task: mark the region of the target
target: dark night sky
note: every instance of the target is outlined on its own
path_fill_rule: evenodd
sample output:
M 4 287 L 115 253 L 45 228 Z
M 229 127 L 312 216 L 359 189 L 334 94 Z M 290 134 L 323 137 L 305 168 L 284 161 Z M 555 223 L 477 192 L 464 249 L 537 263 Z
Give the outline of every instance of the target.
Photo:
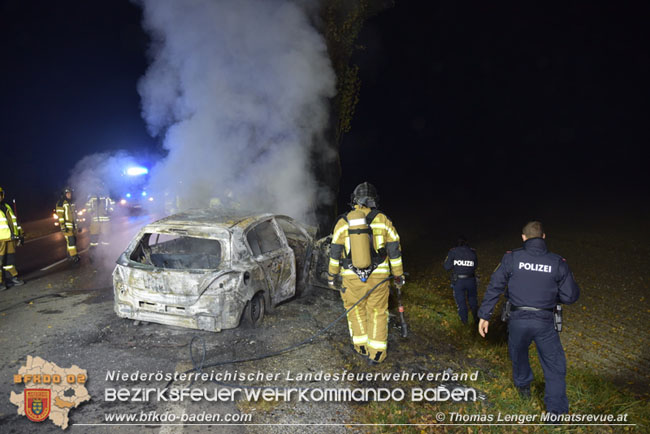
M 650 119 L 648 76 L 650 72 L 647 23 L 649 4 L 600 2 L 607 6 L 595 6 L 592 1 L 549 4 L 526 2 L 496 6 L 491 2 L 462 3 L 444 2 L 398 2 L 395 8 L 372 19 L 363 31 L 362 42 L 368 48 L 356 57 L 363 70 L 362 95 L 352 133 L 344 140 L 344 169 L 364 164 L 364 154 L 348 150 L 356 145 L 385 159 L 389 175 L 377 183 L 386 189 L 397 177 L 411 200 L 435 192 L 451 198 L 452 203 L 469 202 L 507 207 L 531 200 L 555 201 L 608 200 L 622 195 L 633 198 L 647 197 L 645 149 L 650 142 L 648 123 Z
M 648 19 L 650 8 L 646 2 L 579 2 L 548 4 L 525 2 L 496 6 L 488 2 L 397 1 L 396 6 L 369 20 L 359 41 L 366 47 L 352 59 L 361 66 L 362 91 L 351 133 L 344 138 L 342 152 L 344 176 L 339 202 L 344 203 L 355 184 L 366 179 L 377 184 L 387 209 L 415 201 L 431 207 L 490 205 L 502 209 L 535 199 L 559 208 L 574 201 L 605 202 L 617 198 L 647 199 L 645 149 L 650 142 Z M 137 81 L 147 67 L 145 52 L 148 41 L 140 26 L 140 10 L 128 1 L 0 1 L 0 31 L 3 42 L 2 95 L 2 185 L 34 212 L 53 200 L 54 190 L 62 186 L 75 162 L 88 153 L 120 149 L 143 153 L 155 152 L 157 144 L 148 134 L 140 115 Z

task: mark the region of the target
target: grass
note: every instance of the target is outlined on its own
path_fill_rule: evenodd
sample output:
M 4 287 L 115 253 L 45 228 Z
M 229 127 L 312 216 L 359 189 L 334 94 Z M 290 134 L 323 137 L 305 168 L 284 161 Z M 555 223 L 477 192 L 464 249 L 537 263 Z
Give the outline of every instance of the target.
M 464 326 L 458 318 L 455 304 L 445 276 L 428 274 L 412 278 L 405 289 L 404 303 L 411 331 L 421 336 L 427 336 L 435 349 L 437 342 L 451 343 L 456 351 L 430 355 L 432 361 L 436 360 L 439 366 L 454 366 L 454 371 L 461 372 L 479 371 L 478 381 L 464 384 L 486 394 L 487 400 L 467 403 L 449 402 L 420 403 L 407 400 L 396 402 L 370 403 L 358 407 L 363 423 L 410 424 L 435 424 L 435 413 L 442 412 L 448 416 L 450 412 L 479 415 L 534 414 L 541 414 L 545 409 L 543 399 L 544 391 L 543 374 L 533 345 L 531 349 L 531 364 L 535 377 L 531 389 L 533 397 L 529 400 L 520 399 L 512 382 L 511 362 L 508 357 L 505 325 L 493 318 L 487 339 L 482 339 L 476 331 L 476 326 Z M 573 365 L 568 357 L 567 388 L 571 414 L 628 414 L 627 423 L 635 423 L 637 427 L 609 427 L 583 426 L 565 427 L 533 426 L 491 427 L 487 426 L 427 427 L 419 426 L 387 427 L 384 431 L 417 432 L 435 429 L 439 432 L 555 432 L 559 430 L 578 433 L 639 431 L 647 432 L 650 422 L 650 405 L 646 397 L 640 398 L 585 368 Z M 434 383 L 417 387 L 436 387 Z M 410 388 L 411 384 L 394 387 Z

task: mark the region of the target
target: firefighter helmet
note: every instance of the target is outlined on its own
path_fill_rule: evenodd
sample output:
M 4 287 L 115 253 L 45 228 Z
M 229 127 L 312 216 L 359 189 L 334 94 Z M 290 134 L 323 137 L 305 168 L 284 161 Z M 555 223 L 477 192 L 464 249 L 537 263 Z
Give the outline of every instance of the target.
M 376 189 L 373 185 L 367 182 L 363 182 L 356 187 L 353 192 L 351 196 L 351 205 L 353 206 L 358 204 L 364 206 L 371 208 L 376 208 L 378 204 L 379 197 Z

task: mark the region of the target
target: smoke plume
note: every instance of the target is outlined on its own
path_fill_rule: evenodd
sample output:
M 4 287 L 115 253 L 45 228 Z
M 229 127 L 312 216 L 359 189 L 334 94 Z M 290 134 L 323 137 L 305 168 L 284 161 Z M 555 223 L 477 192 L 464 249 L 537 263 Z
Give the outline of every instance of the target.
M 324 39 L 310 23 L 308 11 L 315 3 L 280 0 L 142 0 L 143 25 L 152 37 L 151 64 L 138 86 L 142 101 L 142 113 L 152 134 L 162 136 L 167 156 L 152 169 L 150 188 L 159 196 L 178 197 L 182 208 L 207 206 L 211 198 L 225 200 L 228 195 L 243 209 L 284 213 L 312 223 L 315 200 L 333 200 L 326 187 L 317 185 L 310 166 L 316 161 L 329 158 L 323 135 L 328 122 L 328 99 L 335 94 L 335 76 L 330 64 Z

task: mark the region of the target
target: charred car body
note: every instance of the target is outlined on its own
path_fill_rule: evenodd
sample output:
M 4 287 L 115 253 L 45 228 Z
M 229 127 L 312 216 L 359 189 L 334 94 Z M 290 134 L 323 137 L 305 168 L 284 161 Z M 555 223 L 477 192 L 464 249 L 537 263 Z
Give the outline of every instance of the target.
M 237 327 L 242 319 L 254 326 L 258 325 L 266 310 L 270 311 L 279 303 L 294 296 L 309 284 L 323 285 L 324 279 L 316 270 L 324 268 L 325 239 L 319 243 L 314 239 L 315 229 L 303 226 L 288 216 L 244 213 L 238 210 L 202 209 L 173 215 L 145 226 L 136 236 L 118 260 L 113 275 L 114 297 L 114 309 L 119 317 L 212 331 Z

